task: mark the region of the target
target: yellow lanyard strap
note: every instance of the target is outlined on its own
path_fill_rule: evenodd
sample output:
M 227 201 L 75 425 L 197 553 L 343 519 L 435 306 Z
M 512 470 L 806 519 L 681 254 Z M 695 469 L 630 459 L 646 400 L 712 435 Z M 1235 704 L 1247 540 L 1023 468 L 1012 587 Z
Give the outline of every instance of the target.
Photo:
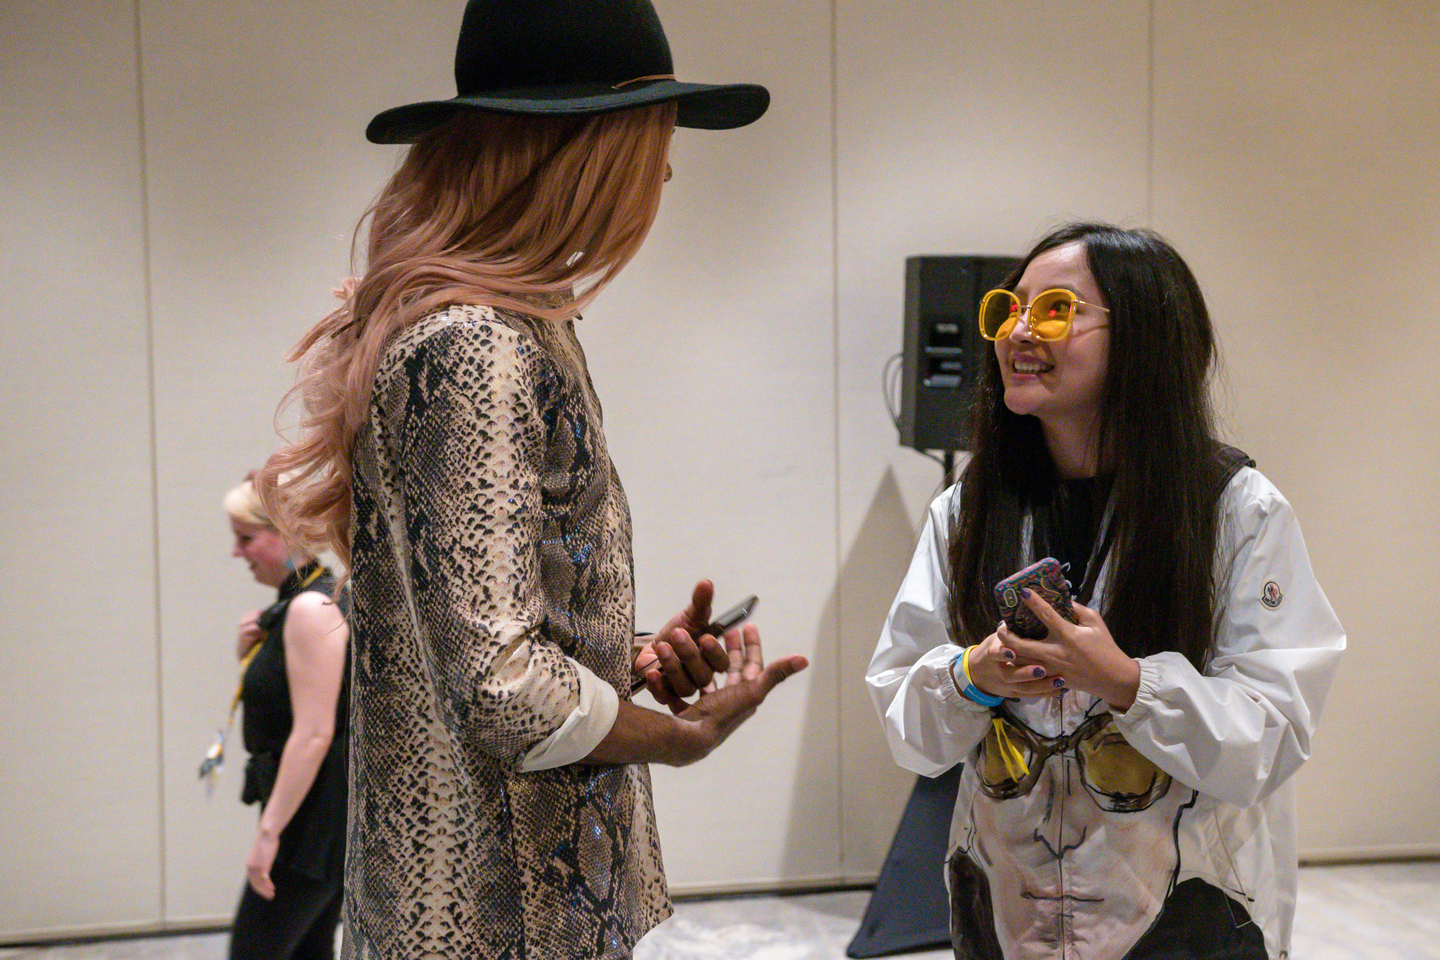
M 239 679 L 230 710 L 230 719 L 233 723 L 234 712 L 241 702 L 243 695 L 243 682 L 245 674 L 250 664 L 263 644 L 265 637 L 254 644 L 241 660 L 239 667 Z M 297 594 L 316 581 L 325 571 L 324 566 L 317 566 L 305 579 L 296 590 Z
M 1022 753 L 1011 741 L 1006 731 L 1004 721 L 997 716 L 992 721 L 997 745 L 1001 759 L 1010 778 L 1018 782 L 1028 776 L 1029 770 Z

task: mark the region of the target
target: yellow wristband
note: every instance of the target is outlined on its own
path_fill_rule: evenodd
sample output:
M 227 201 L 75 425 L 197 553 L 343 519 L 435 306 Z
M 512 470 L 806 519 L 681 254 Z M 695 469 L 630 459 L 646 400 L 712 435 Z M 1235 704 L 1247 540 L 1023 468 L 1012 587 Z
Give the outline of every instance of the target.
M 963 650 L 955 659 L 960 661 L 966 684 L 961 692 L 967 699 L 988 707 L 995 707 L 1004 702 L 1004 698 L 989 694 L 981 690 L 975 685 L 971 676 L 968 664 L 968 655 L 974 648 L 974 644 Z M 954 660 L 951 664 L 952 681 Z
M 964 674 L 967 684 L 973 685 L 973 678 L 970 671 L 968 663 L 969 653 L 975 649 L 975 645 L 970 645 L 963 651 L 961 659 L 962 670 Z

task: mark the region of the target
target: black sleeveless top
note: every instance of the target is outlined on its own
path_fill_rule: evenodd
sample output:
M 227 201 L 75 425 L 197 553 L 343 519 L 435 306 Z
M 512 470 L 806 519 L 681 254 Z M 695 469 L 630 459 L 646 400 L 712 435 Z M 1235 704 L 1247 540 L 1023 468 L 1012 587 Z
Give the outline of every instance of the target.
M 273 790 L 282 752 L 294 723 L 284 649 L 283 633 L 290 600 L 306 590 L 333 596 L 336 580 L 328 570 L 314 563 L 293 571 L 280 587 L 277 601 L 261 613 L 258 623 L 264 634 L 241 679 L 241 697 L 243 705 L 242 738 L 249 755 L 241 798 L 243 803 L 265 804 Z M 276 863 L 316 880 L 339 878 L 343 872 L 347 800 L 349 660 L 348 653 L 336 710 L 336 723 L 332 743 L 304 800 L 280 835 Z M 343 594 L 339 601 L 342 615 L 348 614 L 348 596 Z

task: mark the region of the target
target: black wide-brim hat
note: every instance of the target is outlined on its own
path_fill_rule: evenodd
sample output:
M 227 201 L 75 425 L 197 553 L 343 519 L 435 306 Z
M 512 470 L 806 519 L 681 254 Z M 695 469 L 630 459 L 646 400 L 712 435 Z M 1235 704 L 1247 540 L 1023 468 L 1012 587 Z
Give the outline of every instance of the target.
M 471 109 L 535 116 L 582 116 L 675 101 L 679 127 L 726 129 L 747 125 L 762 116 L 769 104 L 769 92 L 760 85 L 683 83 L 674 79 L 672 55 L 657 14 L 649 0 L 467 0 L 455 60 L 457 96 L 450 100 L 420 102 L 390 109 L 378 114 L 367 127 L 367 138 L 374 143 L 411 143 L 461 110 Z

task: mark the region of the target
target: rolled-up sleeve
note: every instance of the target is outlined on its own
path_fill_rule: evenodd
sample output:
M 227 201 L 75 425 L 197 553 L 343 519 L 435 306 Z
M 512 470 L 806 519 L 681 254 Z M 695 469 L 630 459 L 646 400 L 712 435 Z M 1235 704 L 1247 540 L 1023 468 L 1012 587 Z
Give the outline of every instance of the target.
M 409 545 L 407 578 L 422 654 L 444 722 L 456 739 L 514 769 L 530 761 L 545 766 L 578 759 L 605 735 L 615 716 L 615 690 L 592 675 L 582 680 L 584 668 L 544 636 L 545 601 L 541 583 L 540 542 L 544 530 L 541 482 L 546 448 L 545 398 L 554 375 L 540 346 L 523 334 L 497 322 L 446 326 L 421 342 L 386 393 L 400 473 L 402 541 Z
M 866 675 L 868 689 L 879 715 L 891 753 L 901 767 L 926 776 L 938 776 L 968 755 L 983 737 L 990 719 L 990 710 L 965 698 L 951 677 L 950 664 L 964 647 L 953 642 L 949 631 L 948 546 L 952 499 L 958 496 L 958 485 L 938 496 L 931 506 L 910 566 L 890 610 Z
M 1224 519 L 1234 560 L 1221 596 L 1214 655 L 1203 676 L 1179 653 L 1164 653 L 1142 659 L 1139 691 L 1131 708 L 1117 717 L 1117 725 L 1135 748 L 1176 779 L 1222 801 L 1246 807 L 1266 797 L 1287 780 L 1310 755 L 1312 737 L 1346 642 L 1344 631 L 1314 575 L 1297 520 L 1287 501 L 1259 473 L 1246 469 L 1231 485 L 1235 506 Z

